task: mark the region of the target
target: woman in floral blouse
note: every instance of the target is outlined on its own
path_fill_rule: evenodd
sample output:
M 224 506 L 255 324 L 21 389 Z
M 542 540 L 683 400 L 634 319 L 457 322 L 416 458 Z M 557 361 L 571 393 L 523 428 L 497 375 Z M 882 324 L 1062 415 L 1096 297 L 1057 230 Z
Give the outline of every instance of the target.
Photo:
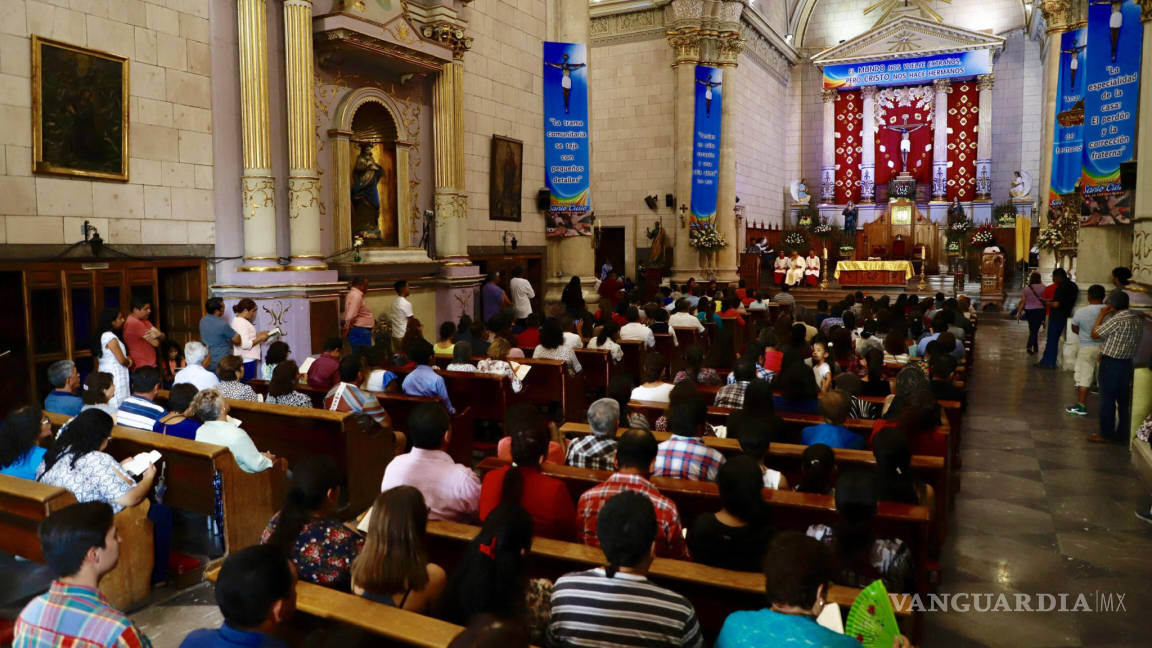
M 282 509 L 271 519 L 261 537 L 261 543 L 279 547 L 296 566 L 300 580 L 350 592 L 350 565 L 363 548 L 363 538 L 331 516 L 338 508 L 344 480 L 334 460 L 326 456 L 310 456 L 294 465 L 291 484 Z
M 243 360 L 237 355 L 224 356 L 218 363 L 217 374 L 220 381 L 216 388 L 224 397 L 236 400 L 257 401 L 257 395 L 251 386 L 240 382 L 244 372 Z
M 276 366 L 269 384 L 266 402 L 276 404 L 312 408 L 313 402 L 309 396 L 294 389 L 298 382 L 299 369 L 297 364 L 289 359 L 281 362 Z

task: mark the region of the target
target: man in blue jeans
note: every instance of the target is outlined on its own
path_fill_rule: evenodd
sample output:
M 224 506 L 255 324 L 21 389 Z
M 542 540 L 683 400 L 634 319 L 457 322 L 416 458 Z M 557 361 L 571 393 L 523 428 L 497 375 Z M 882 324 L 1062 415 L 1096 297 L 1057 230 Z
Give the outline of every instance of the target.
M 1047 303 L 1050 309 L 1047 332 L 1046 344 L 1042 358 L 1035 366 L 1041 368 L 1056 369 L 1057 356 L 1062 335 L 1077 300 L 1079 290 L 1077 285 L 1069 279 L 1065 270 L 1057 267 L 1053 272 L 1052 277 L 1056 287 L 1054 297 Z
M 1118 290 L 1110 294 L 1091 331 L 1092 338 L 1098 340 L 1100 345 L 1100 359 L 1098 380 L 1100 393 L 1099 433 L 1088 436 L 1090 442 L 1127 442 L 1130 431 L 1132 391 L 1133 387 L 1133 367 L 1132 360 L 1138 349 L 1143 329 L 1141 318 L 1129 309 L 1129 298 L 1126 292 Z

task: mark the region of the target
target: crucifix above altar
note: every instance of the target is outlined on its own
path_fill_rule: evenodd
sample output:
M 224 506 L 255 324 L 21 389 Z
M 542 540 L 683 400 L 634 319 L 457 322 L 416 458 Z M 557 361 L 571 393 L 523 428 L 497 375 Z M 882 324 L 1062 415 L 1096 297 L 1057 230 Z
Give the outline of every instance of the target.
M 851 201 L 866 205 L 887 202 L 889 197 L 906 197 L 922 205 L 927 203 L 989 201 L 991 184 L 980 180 L 995 175 L 991 167 L 991 92 L 995 57 L 1003 50 L 1005 38 L 938 23 L 938 17 L 922 12 L 896 12 L 879 1 L 874 10 L 897 17 L 880 23 L 871 30 L 816 55 L 813 60 L 823 73 L 825 146 L 823 153 L 821 203 L 841 205 Z M 918 9 L 931 3 L 915 3 Z

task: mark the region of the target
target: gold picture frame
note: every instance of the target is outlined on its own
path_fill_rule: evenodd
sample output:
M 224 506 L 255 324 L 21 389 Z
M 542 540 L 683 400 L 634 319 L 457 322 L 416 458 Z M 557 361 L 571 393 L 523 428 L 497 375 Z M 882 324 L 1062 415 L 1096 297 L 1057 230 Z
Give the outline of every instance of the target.
M 32 35 L 32 73 L 33 173 L 125 182 L 129 179 L 129 63 L 127 58 Z

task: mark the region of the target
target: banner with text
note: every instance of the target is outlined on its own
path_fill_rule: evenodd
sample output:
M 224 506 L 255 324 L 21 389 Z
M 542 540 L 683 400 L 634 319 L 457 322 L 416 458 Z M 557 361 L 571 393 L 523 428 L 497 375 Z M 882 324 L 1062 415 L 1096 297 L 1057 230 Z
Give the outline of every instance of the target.
M 592 227 L 592 216 L 589 193 L 590 177 L 588 118 L 588 87 L 587 48 L 585 44 L 554 42 L 543 42 L 544 135 L 546 180 L 550 196 L 546 235 L 550 237 L 562 237 L 590 235 Z
M 1050 208 L 1060 207 L 1063 203 L 1061 196 L 1075 191 L 1081 176 L 1083 137 L 1083 102 L 1087 71 L 1085 65 L 1086 29 L 1082 28 L 1062 33 L 1060 43 L 1059 72 L 1056 105 L 1057 113 L 1054 137 L 1051 177 L 1048 200 Z
M 1089 4 L 1086 64 L 1087 74 L 1084 104 L 1084 141 L 1081 185 L 1084 201 L 1081 215 L 1082 225 L 1131 224 L 1132 194 L 1121 189 L 1120 165 L 1134 158 L 1138 111 L 1139 85 L 1143 28 L 1141 21 L 1141 9 L 1135 0 L 1113 1 L 1094 0 Z
M 722 69 L 699 65 L 695 69 L 695 104 L 692 167 L 692 189 L 690 205 L 692 229 L 713 226 L 717 208 L 722 104 L 723 93 L 722 82 Z
M 982 75 L 992 72 L 990 50 L 971 51 L 878 62 L 827 65 L 823 69 L 824 88 L 829 89 L 845 90 L 865 86 L 902 85 L 926 83 L 939 79 Z

